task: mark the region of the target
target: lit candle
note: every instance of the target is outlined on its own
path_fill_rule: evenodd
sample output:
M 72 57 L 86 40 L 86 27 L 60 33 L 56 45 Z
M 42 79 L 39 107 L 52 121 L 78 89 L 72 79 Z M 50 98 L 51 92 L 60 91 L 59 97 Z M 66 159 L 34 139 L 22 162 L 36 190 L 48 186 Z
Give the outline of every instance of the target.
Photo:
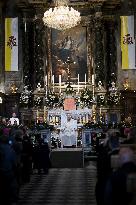
M 102 113 L 102 112 L 101 108 L 102 109 L 100 106 L 100 117 Z
M 83 116 L 83 123 L 87 122 L 85 120 L 85 116 Z
M 94 73 L 92 76 L 92 85 L 94 85 L 95 84 Z
M 92 88 L 93 86 L 93 100 L 95 97 L 95 88 L 93 84 Z
M 61 93 L 61 75 L 59 75 L 59 84 L 60 88 L 59 92 Z
M 88 114 L 86 114 L 86 123 L 88 123 Z
M 54 87 L 54 75 L 52 75 L 52 83 Z
M 78 75 L 78 94 L 79 92 L 79 73 Z
M 86 87 L 86 72 L 85 74 L 85 89 Z
M 53 91 L 54 93 L 54 76 L 53 74 L 52 79 Z
M 55 123 L 55 116 L 53 116 L 53 123 Z
M 47 74 L 45 77 L 45 84 L 47 87 Z
M 25 34 L 26 32 L 26 19 L 25 21 Z
M 44 106 L 44 123 L 46 120 L 46 106 Z

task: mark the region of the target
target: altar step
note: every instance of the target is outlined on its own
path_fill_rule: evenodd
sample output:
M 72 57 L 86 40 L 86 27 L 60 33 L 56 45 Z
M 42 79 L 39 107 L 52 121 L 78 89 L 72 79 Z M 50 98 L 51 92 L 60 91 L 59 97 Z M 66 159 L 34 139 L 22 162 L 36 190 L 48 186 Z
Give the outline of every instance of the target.
M 53 168 L 83 168 L 84 166 L 84 156 L 83 149 L 81 148 L 59 148 L 61 149 L 56 149 L 52 150 L 51 155 L 51 163 Z

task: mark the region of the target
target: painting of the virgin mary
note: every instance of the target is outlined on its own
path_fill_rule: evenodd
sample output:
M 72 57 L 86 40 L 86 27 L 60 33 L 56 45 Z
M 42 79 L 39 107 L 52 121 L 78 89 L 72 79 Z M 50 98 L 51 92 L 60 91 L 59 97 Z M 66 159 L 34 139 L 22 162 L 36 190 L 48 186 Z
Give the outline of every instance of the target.
M 52 32 L 52 74 L 54 75 L 56 84 L 59 80 L 59 75 L 61 75 L 62 82 L 66 82 L 68 77 L 68 67 L 67 60 L 70 59 L 70 66 L 71 82 L 77 82 L 78 77 L 78 73 L 80 77 L 80 82 L 84 82 L 84 80 L 85 72 L 87 76 L 87 55 L 86 36 L 86 27 L 79 26 L 74 28 L 73 28 L 66 31 L 60 31 L 53 29 Z

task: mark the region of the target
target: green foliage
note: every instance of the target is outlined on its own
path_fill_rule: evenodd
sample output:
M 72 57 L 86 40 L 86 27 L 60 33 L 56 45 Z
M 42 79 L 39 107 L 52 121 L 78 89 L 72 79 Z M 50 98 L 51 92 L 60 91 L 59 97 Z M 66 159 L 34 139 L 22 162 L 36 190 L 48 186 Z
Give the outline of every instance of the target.
M 103 95 L 97 95 L 97 105 L 100 106 L 104 106 L 105 104 L 105 96 Z
M 81 92 L 81 94 L 80 101 L 85 105 L 91 105 L 93 102 L 93 95 L 91 90 L 90 92 L 90 90 L 86 88 L 86 89 Z

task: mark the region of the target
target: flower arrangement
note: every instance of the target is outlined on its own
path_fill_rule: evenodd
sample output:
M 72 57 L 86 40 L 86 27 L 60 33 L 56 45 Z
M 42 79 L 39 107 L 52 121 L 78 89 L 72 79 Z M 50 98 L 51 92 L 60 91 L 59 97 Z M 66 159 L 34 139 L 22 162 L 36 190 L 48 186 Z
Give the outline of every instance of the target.
M 97 95 L 97 105 L 100 106 L 104 106 L 105 104 L 105 97 L 102 93 L 101 95 Z
M 90 90 L 86 88 L 86 89 L 81 92 L 81 94 L 80 101 L 85 105 L 91 105 L 93 102 L 93 95 L 91 90 L 90 92 Z
M 21 94 L 20 99 L 20 104 L 22 107 L 26 107 L 29 106 L 30 102 L 31 104 L 32 96 L 32 92 L 29 88 L 28 86 L 24 86 L 24 88 Z
M 55 93 L 50 91 L 48 94 L 45 102 L 47 106 L 51 106 L 52 107 L 54 105 L 59 105 L 60 101 L 59 96 Z
M 40 106 L 38 107 L 42 106 L 43 102 L 43 98 L 38 96 L 38 98 L 37 96 L 34 100 L 34 105 L 35 107 Z

